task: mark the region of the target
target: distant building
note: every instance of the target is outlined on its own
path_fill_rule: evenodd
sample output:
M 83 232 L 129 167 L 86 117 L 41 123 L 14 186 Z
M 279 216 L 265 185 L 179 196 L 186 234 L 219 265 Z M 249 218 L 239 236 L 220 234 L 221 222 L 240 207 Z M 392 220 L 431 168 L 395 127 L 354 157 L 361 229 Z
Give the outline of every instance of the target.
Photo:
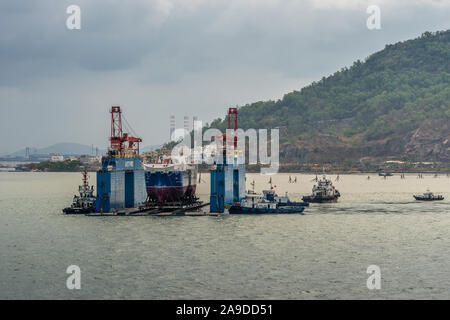
M 66 160 L 72 161 L 76 161 L 80 159 L 78 157 L 73 155 L 68 155 L 70 156 L 66 156 Z
M 12 172 L 16 171 L 16 168 L 11 166 L 0 166 L 0 172 Z
M 417 168 L 417 166 L 421 166 L 432 167 L 438 163 L 432 162 L 415 162 L 413 163 Z
M 79 158 L 80 161 L 85 164 L 93 164 L 100 163 L 101 161 L 101 156 L 85 155 L 81 155 Z
M 403 164 L 407 163 L 405 161 L 391 160 L 389 161 L 385 161 L 386 164 Z
M 50 153 L 49 155 L 51 163 L 52 162 L 60 162 L 64 161 L 64 156 L 59 154 Z

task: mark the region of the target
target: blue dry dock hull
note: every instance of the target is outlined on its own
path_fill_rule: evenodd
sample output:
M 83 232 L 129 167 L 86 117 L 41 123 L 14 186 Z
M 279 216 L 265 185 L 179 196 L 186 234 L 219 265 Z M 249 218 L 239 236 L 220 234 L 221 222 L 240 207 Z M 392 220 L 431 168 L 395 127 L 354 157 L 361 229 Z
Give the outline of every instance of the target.
M 302 213 L 304 210 L 304 206 L 292 207 L 267 208 L 256 208 L 250 207 L 232 206 L 229 210 L 230 215 L 231 214 L 295 214 Z

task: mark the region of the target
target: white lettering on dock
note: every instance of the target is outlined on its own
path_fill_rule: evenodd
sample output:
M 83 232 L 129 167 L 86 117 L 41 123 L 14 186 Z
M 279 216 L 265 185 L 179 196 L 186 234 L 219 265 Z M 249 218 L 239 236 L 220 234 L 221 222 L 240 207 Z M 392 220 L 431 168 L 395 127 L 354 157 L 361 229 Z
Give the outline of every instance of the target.
M 125 163 L 125 167 L 131 167 L 132 168 L 134 164 L 133 165 L 133 161 L 126 161 Z

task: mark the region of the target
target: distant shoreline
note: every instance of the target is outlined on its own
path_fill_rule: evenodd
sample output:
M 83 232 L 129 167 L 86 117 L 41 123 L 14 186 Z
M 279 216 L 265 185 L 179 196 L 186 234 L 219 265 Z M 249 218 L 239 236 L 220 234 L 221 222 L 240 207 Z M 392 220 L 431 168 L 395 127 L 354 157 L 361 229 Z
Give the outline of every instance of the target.
M 348 171 L 330 170 L 325 172 L 319 171 L 280 171 L 275 174 L 292 174 L 290 175 L 300 174 L 323 175 L 340 175 L 338 174 L 353 175 L 376 174 L 390 172 L 393 176 L 397 176 L 401 174 L 431 174 L 450 175 L 450 170 L 433 170 L 411 171 Z M 4 172 L 15 173 L 74 173 L 81 172 L 81 170 L 37 170 L 39 171 L 27 170 L 3 171 L 0 170 L 0 173 Z M 257 174 L 261 172 L 259 171 L 251 170 L 247 170 L 246 173 L 253 174 Z M 200 170 L 197 172 L 204 174 L 209 174 L 209 170 Z M 98 171 L 96 170 L 88 169 L 87 171 L 91 173 Z
M 334 164 L 334 166 L 327 164 L 281 164 L 277 173 L 300 174 L 312 174 L 317 175 L 324 174 L 367 174 L 390 173 L 397 175 L 404 173 L 413 174 L 450 174 L 450 163 L 435 163 L 431 165 L 419 164 L 421 167 L 410 164 L 404 165 L 383 165 L 383 164 L 367 166 L 361 166 L 356 163 L 350 164 Z M 43 162 L 23 164 L 15 167 L 15 172 L 79 172 L 86 168 L 89 172 L 94 172 L 100 169 L 100 164 L 88 164 L 77 161 L 70 161 L 56 162 L 47 161 Z M 251 173 L 260 173 L 263 166 L 259 165 L 250 165 L 246 164 L 246 172 Z M 211 165 L 201 164 L 198 167 L 198 172 L 205 174 L 210 172 Z M 8 171 L 6 167 L 1 169 Z

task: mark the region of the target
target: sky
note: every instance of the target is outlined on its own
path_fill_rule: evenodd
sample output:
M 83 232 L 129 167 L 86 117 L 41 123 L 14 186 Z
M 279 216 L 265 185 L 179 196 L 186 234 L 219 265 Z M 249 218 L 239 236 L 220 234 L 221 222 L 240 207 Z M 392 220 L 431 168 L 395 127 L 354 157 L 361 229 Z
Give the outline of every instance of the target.
M 0 111 L 0 154 L 8 154 L 28 146 L 38 148 L 61 142 L 74 142 L 106 148 L 109 134 L 109 107 L 120 104 L 127 120 L 146 146 L 162 143 L 169 139 L 169 116 L 175 114 L 177 127 L 182 127 L 184 115 L 207 122 L 225 115 L 227 108 L 263 100 L 280 99 L 287 93 L 299 89 L 308 84 L 383 49 L 385 45 L 417 37 L 424 32 L 450 29 L 450 0 L 210 0 L 70 0 L 49 0 L 31 1 L 1 0 L 0 5 Z M 70 5 L 78 5 L 81 11 L 80 29 L 67 29 L 66 22 L 70 15 L 66 11 Z M 370 15 L 366 10 L 371 5 L 379 5 L 381 29 L 368 30 L 366 22 Z

